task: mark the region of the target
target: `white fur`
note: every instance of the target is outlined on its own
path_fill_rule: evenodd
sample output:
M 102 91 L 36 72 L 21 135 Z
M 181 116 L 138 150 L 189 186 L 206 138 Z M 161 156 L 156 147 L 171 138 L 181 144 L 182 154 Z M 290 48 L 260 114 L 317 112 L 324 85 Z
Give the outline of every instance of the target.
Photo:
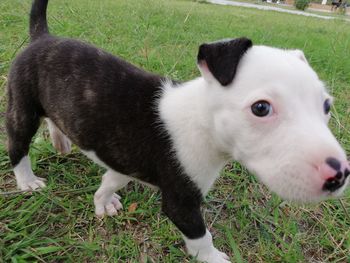
M 94 162 L 107 169 L 114 172 L 114 173 L 118 173 L 119 172 L 115 171 L 106 164 L 103 161 L 99 159 L 94 151 L 87 151 L 81 150 L 82 153 L 86 155 L 89 159 L 93 160 Z M 149 184 L 149 183 L 141 181 L 134 177 L 129 177 L 130 180 L 137 181 L 142 184 L 147 186 L 154 190 L 158 190 L 159 189 L 157 186 Z M 121 175 L 125 176 L 129 176 L 127 175 L 121 174 Z
M 306 61 L 302 51 L 288 51 L 262 46 L 252 46 L 241 59 L 234 81 L 228 87 L 223 87 L 204 69 L 200 69 L 204 76 L 176 87 L 167 84 L 160 99 L 159 113 L 172 137 L 174 150 L 184 169 L 205 195 L 217 177 L 225 162 L 233 159 L 241 162 L 274 192 L 287 199 L 306 201 L 317 201 L 331 195 L 321 190 L 325 179 L 319 174 L 319 169 L 327 157 L 333 157 L 345 163 L 347 157 L 327 126 L 329 116 L 324 114 L 323 105 L 325 99 L 330 98 L 323 84 Z M 251 113 L 251 105 L 258 100 L 268 100 L 273 106 L 272 116 L 265 118 L 258 118 Z M 332 195 L 337 195 L 345 189 L 346 185 Z
M 101 185 L 94 195 L 95 212 L 96 216 L 101 217 L 105 215 L 111 216 L 116 215 L 118 210 L 122 209 L 123 207 L 120 201 L 121 197 L 115 193 L 117 191 L 122 188 L 130 182 L 131 178 L 126 175 L 117 172 L 112 169 L 106 164 L 101 160 L 99 159 L 94 151 L 87 151 L 81 150 L 85 155 L 96 163 L 109 170 L 103 175 Z
M 122 204 L 120 202 L 120 196 L 114 193 L 122 188 L 129 182 L 132 180 L 136 180 L 143 184 L 148 186 L 153 189 L 157 191 L 158 187 L 149 184 L 138 180 L 133 177 L 128 176 L 115 171 L 106 164 L 101 160 L 99 159 L 94 151 L 87 151 L 81 150 L 88 158 L 92 160 L 96 163 L 107 169 L 107 172 L 103 175 L 102 182 L 100 187 L 95 194 L 94 198 L 95 208 L 95 212 L 98 217 L 102 217 L 106 214 L 110 216 L 115 215 L 118 210 L 122 208 Z
M 115 172 L 109 169 L 103 176 L 101 185 L 94 195 L 95 212 L 98 217 L 102 217 L 106 214 L 110 216 L 116 215 L 118 210 L 124 208 L 120 202 L 120 196 L 114 193 L 118 190 L 125 186 L 131 179 L 128 177 L 119 173 Z
M 82 150 L 80 151 L 84 154 L 90 159 L 101 166 L 109 170 L 113 170 L 110 167 L 97 157 L 96 153 L 93 151 L 88 151 Z
M 30 160 L 28 156 L 24 156 L 21 160 L 14 168 L 14 172 L 16 179 L 18 188 L 21 190 L 36 190 L 42 188 L 43 188 L 47 185 L 44 184 L 45 179 L 35 176 L 31 168 Z
M 63 134 L 63 133 L 49 118 L 45 118 L 46 121 L 48 126 L 49 131 L 53 146 L 55 147 L 57 151 L 63 154 L 69 153 L 71 150 L 71 142 L 67 136 Z
M 172 137 L 175 151 L 185 171 L 198 186 L 204 195 L 206 194 L 218 176 L 220 171 L 224 165 L 229 159 L 228 155 L 223 153 L 211 134 L 211 123 L 212 123 L 210 110 L 207 105 L 210 99 L 204 91 L 206 83 L 202 77 L 197 79 L 187 82 L 181 86 L 174 88 L 170 84 L 166 84 L 162 98 L 160 99 L 159 110 L 160 115 Z
M 206 233 L 203 237 L 196 239 L 189 239 L 185 237 L 184 238 L 187 250 L 190 255 L 194 256 L 198 260 L 202 262 L 213 263 L 230 263 L 229 258 L 225 253 L 221 252 L 215 248 L 212 241 L 212 237 L 209 231 L 207 230 L 206 229 Z

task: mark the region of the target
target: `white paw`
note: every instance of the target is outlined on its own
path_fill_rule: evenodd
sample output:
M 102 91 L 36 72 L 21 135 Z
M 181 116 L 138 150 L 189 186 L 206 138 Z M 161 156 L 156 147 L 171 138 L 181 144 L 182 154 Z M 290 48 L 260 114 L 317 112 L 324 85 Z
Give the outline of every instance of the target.
M 193 256 L 196 257 L 197 260 L 201 262 L 214 263 L 230 263 L 230 259 L 225 253 L 221 252 L 213 246 L 212 236 L 208 230 L 207 229 L 205 235 L 199 238 L 195 239 L 190 239 L 184 236 L 184 238 L 186 245 L 188 253 Z
M 120 201 L 120 196 L 114 193 L 111 197 L 107 198 L 103 195 L 96 193 L 94 198 L 95 208 L 95 213 L 97 217 L 102 217 L 105 215 L 112 216 L 117 214 L 119 209 L 120 211 L 123 207 Z
M 221 252 L 215 248 L 213 248 L 209 250 L 211 251 L 200 251 L 197 256 L 197 260 L 202 261 L 200 262 L 215 263 L 229 263 L 231 262 L 230 259 L 225 253 Z
M 46 118 L 46 122 L 47 122 L 52 143 L 54 147 L 59 153 L 64 154 L 71 152 L 71 142 L 67 136 L 53 123 L 50 119 Z
M 71 152 L 71 142 L 67 137 L 63 135 L 58 134 L 56 135 L 52 135 L 52 139 L 54 148 L 60 153 L 63 154 L 67 154 Z
M 32 176 L 23 180 L 19 180 L 17 181 L 17 185 L 19 189 L 25 191 L 38 190 L 46 187 L 45 180 L 46 179 L 42 178 L 36 176 Z

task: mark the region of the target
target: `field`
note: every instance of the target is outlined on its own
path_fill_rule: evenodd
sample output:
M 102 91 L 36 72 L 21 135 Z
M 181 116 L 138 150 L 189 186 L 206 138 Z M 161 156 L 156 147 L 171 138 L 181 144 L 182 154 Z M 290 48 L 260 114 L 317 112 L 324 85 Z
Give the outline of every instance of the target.
M 88 160 L 75 147 L 72 153 L 64 156 L 57 154 L 49 141 L 46 129 L 42 128 L 33 141 L 30 154 L 36 175 L 47 178 L 48 186 L 45 190 L 29 194 L 17 193 L 6 150 L 6 137 L 4 127 L 4 115 L 6 100 L 5 90 L 8 70 L 15 55 L 27 45 L 29 0 L 0 0 L 0 15 L 0 262 L 196 262 L 186 256 L 181 235 L 174 226 L 160 211 L 160 193 L 137 183 L 130 183 L 121 193 L 124 209 L 117 217 L 98 219 L 94 216 L 93 195 L 99 184 L 104 170 Z M 335 97 L 335 105 L 332 109 L 331 128 L 350 156 L 350 23 L 342 20 L 331 21 L 250 9 L 209 5 L 201 2 L 166 0 L 100 0 L 51 1 L 48 9 L 50 31 L 57 35 L 81 39 L 104 49 L 148 70 L 180 80 L 186 80 L 199 76 L 195 61 L 199 44 L 219 39 L 246 36 L 252 39 L 254 43 L 285 48 L 302 49 L 311 64 L 328 86 L 331 94 Z M 215 186 L 206 198 L 203 211 L 208 227 L 212 232 L 216 246 L 230 255 L 233 262 L 350 262 L 350 191 L 340 200 L 332 200 L 313 205 L 298 205 L 283 201 L 264 187 L 238 163 L 227 164 Z

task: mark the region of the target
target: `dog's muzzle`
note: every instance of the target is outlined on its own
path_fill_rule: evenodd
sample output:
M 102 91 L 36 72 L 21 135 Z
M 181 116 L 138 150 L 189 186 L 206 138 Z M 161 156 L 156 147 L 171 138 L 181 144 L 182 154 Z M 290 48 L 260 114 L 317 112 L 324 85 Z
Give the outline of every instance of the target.
M 327 178 L 323 186 L 322 190 L 325 191 L 334 192 L 342 187 L 345 183 L 347 178 L 350 174 L 350 169 L 349 165 L 346 161 L 342 163 L 336 159 L 332 157 L 328 157 L 330 158 L 327 158 L 325 164 L 323 164 L 333 169 L 333 174 L 331 177 Z

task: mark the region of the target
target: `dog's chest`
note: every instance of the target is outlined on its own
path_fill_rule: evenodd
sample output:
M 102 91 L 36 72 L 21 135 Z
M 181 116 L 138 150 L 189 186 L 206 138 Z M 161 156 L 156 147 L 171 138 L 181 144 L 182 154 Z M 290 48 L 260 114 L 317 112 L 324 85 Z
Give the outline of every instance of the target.
M 197 102 L 201 100 L 201 91 L 193 86 L 191 90 L 186 88 L 182 90 L 178 89 L 165 89 L 159 105 L 159 114 L 161 119 L 164 123 L 166 129 L 170 136 L 172 143 L 172 148 L 181 166 L 185 172 L 201 191 L 205 196 L 219 175 L 220 171 L 227 161 L 227 160 L 217 149 L 211 135 L 205 126 L 209 121 L 205 112 Z M 191 85 L 197 85 L 196 82 Z

